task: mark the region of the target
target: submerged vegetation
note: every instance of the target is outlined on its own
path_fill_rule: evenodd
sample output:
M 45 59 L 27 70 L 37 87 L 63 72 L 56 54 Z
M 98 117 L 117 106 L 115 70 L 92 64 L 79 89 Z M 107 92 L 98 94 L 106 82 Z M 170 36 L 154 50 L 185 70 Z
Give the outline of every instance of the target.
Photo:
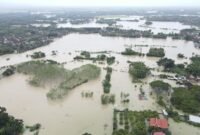
M 191 58 L 192 63 L 188 65 L 188 67 L 186 69 L 187 72 L 192 75 L 196 77 L 199 77 L 200 75 L 200 56 L 196 56 Z
M 115 102 L 115 95 L 113 94 L 104 94 L 102 95 L 101 96 L 101 103 L 104 105 L 110 104 L 114 104 Z
M 122 55 L 139 55 L 141 54 L 129 48 L 126 48 L 124 52 L 121 52 Z
M 154 90 L 156 90 L 154 91 L 158 94 L 165 92 L 169 92 L 169 90 L 171 86 L 167 83 L 160 80 L 155 80 L 157 81 L 152 81 L 150 84 L 151 88 Z
M 40 58 L 44 58 L 45 57 L 45 53 L 44 53 L 40 51 L 38 52 L 34 52 L 31 56 L 31 58 L 36 59 Z
M 146 66 L 144 63 L 140 62 L 132 62 L 129 66 L 129 73 L 132 75 L 133 79 L 144 79 L 150 71 L 151 70 L 147 67 Z
M 157 112 L 148 110 L 149 111 L 132 111 L 126 110 L 122 111 L 114 110 L 113 125 L 113 134 L 111 135 L 132 135 L 130 134 L 139 135 L 145 135 L 149 133 L 148 130 L 146 122 L 150 118 L 156 118 L 158 117 L 158 113 Z
M 200 108 L 199 103 L 200 105 L 200 98 L 199 100 L 200 94 L 200 86 L 193 86 L 190 88 L 184 88 L 180 87 L 178 88 L 174 88 L 174 92 L 172 94 L 171 101 L 172 105 L 173 105 L 178 109 L 182 110 L 183 112 L 190 113 L 200 113 Z
M 164 57 L 165 55 L 164 49 L 162 48 L 150 48 L 149 53 L 148 51 L 147 56 L 154 57 Z
M 57 64 L 51 64 L 46 61 L 31 61 L 19 65 L 17 68 L 18 72 L 30 75 L 32 76 L 30 83 L 37 86 L 47 85 L 51 85 L 53 84 L 54 86 L 47 95 L 50 99 L 56 99 L 61 98 L 65 95 L 66 95 L 68 91 L 92 79 L 94 79 L 98 77 L 100 73 L 100 68 L 90 64 L 84 65 L 79 68 L 78 68 L 71 70 L 67 70 L 65 69 L 61 66 Z
M 111 67 L 107 67 L 106 69 L 107 73 L 106 72 L 105 80 L 104 78 L 102 85 L 103 83 L 103 87 L 104 93 L 110 93 L 111 84 L 110 83 L 112 71 L 112 68 Z
M 2 74 L 4 76 L 10 76 L 14 74 L 15 73 L 15 69 L 17 69 L 13 66 L 9 66 Z
M 3 135 L 17 135 L 22 134 L 23 130 L 23 121 L 18 119 L 16 119 L 12 116 L 11 116 L 6 112 L 6 108 L 2 107 L 0 107 L 0 134 Z

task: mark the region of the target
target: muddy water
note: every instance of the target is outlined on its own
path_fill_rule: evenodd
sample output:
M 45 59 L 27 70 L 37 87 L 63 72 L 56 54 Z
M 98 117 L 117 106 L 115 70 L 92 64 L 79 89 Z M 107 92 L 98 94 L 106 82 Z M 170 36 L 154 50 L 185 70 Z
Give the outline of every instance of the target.
M 189 59 L 180 60 L 176 58 L 178 53 L 183 53 L 186 57 L 191 57 L 193 52 L 199 54 L 199 50 L 195 49 L 192 42 L 187 42 L 179 40 L 173 40 L 169 39 L 165 40 L 159 40 L 143 38 L 134 39 L 126 38 L 119 38 L 103 37 L 99 35 L 90 35 L 70 34 L 52 43 L 48 46 L 43 47 L 20 54 L 14 54 L 2 56 L 0 58 L 0 66 L 7 66 L 5 65 L 15 64 L 31 60 L 31 58 L 26 56 L 27 54 L 31 54 L 35 51 L 41 51 L 45 52 L 47 56 L 46 59 L 52 59 L 61 62 L 68 62 L 63 66 L 68 69 L 72 69 L 91 62 L 87 61 L 81 62 L 73 62 L 73 57 L 78 54 L 75 50 L 101 51 L 110 50 L 115 51 L 110 55 L 114 55 L 119 63 L 112 66 L 114 70 L 112 74 L 111 84 L 112 84 L 111 90 L 116 96 L 116 105 L 101 106 L 100 96 L 103 92 L 102 85 L 102 81 L 105 76 L 105 72 L 103 69 L 101 76 L 97 79 L 89 82 L 78 87 L 73 90 L 61 101 L 51 102 L 46 98 L 46 94 L 49 90 L 49 88 L 39 88 L 30 86 L 27 81 L 28 77 L 20 74 L 16 74 L 10 77 L 1 79 L 0 82 L 0 105 L 6 107 L 9 113 L 16 117 L 24 120 L 26 124 L 42 123 L 42 128 L 40 132 L 41 135 L 67 135 L 65 134 L 74 135 L 80 135 L 85 132 L 89 132 L 95 135 L 102 135 L 104 134 L 111 135 L 112 131 L 112 115 L 114 106 L 121 109 L 129 107 L 132 110 L 140 110 L 149 109 L 161 111 L 161 109 L 155 104 L 155 99 L 149 96 L 151 90 L 148 84 L 151 80 L 155 80 L 158 78 L 149 77 L 144 80 L 143 88 L 147 98 L 147 100 L 139 100 L 138 95 L 140 93 L 139 88 L 141 84 L 136 84 L 132 83 L 128 71 L 128 67 L 127 60 L 136 61 L 142 61 L 150 67 L 156 67 L 157 58 L 152 58 L 133 56 L 126 57 L 116 53 L 124 50 L 125 48 L 124 44 L 142 44 L 156 45 L 165 46 L 166 56 L 175 59 L 177 63 L 181 63 Z M 187 135 L 190 133 L 195 135 L 199 129 L 188 125 L 183 124 L 181 125 L 170 121 L 170 129 L 174 135 Z M 130 94 L 130 103 L 126 105 L 120 103 L 120 94 L 122 91 Z M 81 97 L 81 91 L 90 91 L 94 92 L 93 98 L 86 99 Z M 143 52 L 144 53 L 148 52 L 149 47 L 133 47 L 134 50 Z M 56 56 L 52 56 L 50 52 L 57 49 L 58 53 Z M 176 129 L 176 126 L 183 127 L 183 130 Z M 173 81 L 167 81 L 174 86 L 176 85 Z M 96 64 L 102 68 L 107 65 Z M 10 58 L 10 60 L 6 62 L 6 58 Z M 70 51 L 72 54 L 68 55 Z M 107 128 L 104 127 L 108 124 Z
M 182 53 L 187 57 L 191 57 L 193 53 L 197 54 L 200 52 L 193 46 L 195 45 L 191 42 L 187 42 L 182 40 L 173 40 L 169 38 L 166 40 L 161 39 L 141 38 L 131 38 L 109 37 L 103 37 L 97 34 L 88 34 L 90 35 L 82 34 L 71 34 L 69 35 L 63 37 L 63 38 L 55 40 L 56 41 L 50 44 L 51 45 L 46 46 L 30 51 L 24 52 L 26 53 L 17 54 L 5 55 L 0 57 L 0 67 L 3 66 L 20 63 L 26 61 L 31 60 L 31 58 L 25 56 L 31 54 L 36 51 L 41 51 L 45 52 L 47 56 L 46 58 L 56 60 L 60 62 L 70 61 L 72 60 L 74 55 L 78 55 L 73 51 L 78 50 L 99 51 L 103 51 L 107 50 L 116 52 L 120 52 L 124 50 L 126 48 L 125 44 L 132 45 L 138 44 L 141 45 L 151 45 L 147 47 L 133 47 L 134 50 L 140 52 L 144 53 L 148 52 L 149 48 L 152 47 L 164 47 L 166 53 L 166 57 L 172 58 L 176 60 L 176 62 L 183 62 L 188 61 L 187 59 L 181 60 L 176 58 L 178 53 Z M 150 64 L 154 58 L 147 58 L 145 57 L 141 59 L 141 57 L 134 57 L 134 59 L 133 60 L 139 59 L 139 60 L 147 62 L 148 66 Z M 52 56 L 51 53 L 54 49 L 58 51 L 58 55 L 56 56 Z M 10 58 L 9 62 L 8 60 L 7 62 L 6 58 Z M 67 54 L 71 51 L 72 55 Z M 133 57 L 125 57 L 132 59 Z M 155 62 L 154 60 L 153 63 Z

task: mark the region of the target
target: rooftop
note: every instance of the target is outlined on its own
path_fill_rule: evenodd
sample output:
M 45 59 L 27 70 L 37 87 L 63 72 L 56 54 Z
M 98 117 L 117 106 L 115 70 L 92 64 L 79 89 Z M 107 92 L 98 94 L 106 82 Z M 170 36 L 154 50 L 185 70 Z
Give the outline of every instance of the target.
M 150 118 L 149 125 L 152 127 L 157 127 L 165 129 L 169 128 L 168 127 L 168 121 L 165 119 L 164 119 Z

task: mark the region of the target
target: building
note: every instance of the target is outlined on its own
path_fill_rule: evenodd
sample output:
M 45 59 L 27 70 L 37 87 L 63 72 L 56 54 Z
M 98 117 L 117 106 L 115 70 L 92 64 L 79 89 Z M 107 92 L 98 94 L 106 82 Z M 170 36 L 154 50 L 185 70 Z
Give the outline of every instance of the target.
M 200 124 L 200 117 L 199 116 L 189 115 L 189 121 L 193 123 L 197 123 Z
M 165 135 L 165 133 L 161 132 L 155 132 L 151 135 Z
M 166 119 L 150 118 L 149 122 L 149 126 L 152 127 L 154 127 L 164 129 L 168 129 L 168 120 Z

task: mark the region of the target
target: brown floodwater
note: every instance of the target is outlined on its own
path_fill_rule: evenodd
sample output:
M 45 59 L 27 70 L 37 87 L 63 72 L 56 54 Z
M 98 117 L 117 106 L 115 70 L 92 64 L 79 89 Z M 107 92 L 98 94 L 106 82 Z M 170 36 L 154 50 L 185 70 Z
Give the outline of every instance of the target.
M 141 84 L 132 83 L 131 78 L 128 73 L 128 65 L 127 60 L 134 61 L 142 61 L 150 67 L 157 67 L 156 62 L 159 58 L 153 58 L 134 56 L 122 56 L 116 53 L 125 50 L 125 44 L 132 45 L 138 44 L 154 46 L 164 46 L 167 57 L 175 59 L 177 63 L 189 62 L 189 59 L 185 59 L 181 60 L 177 58 L 177 53 L 182 53 L 187 57 L 191 57 L 194 53 L 199 54 L 199 50 L 195 48 L 193 43 L 180 40 L 173 40 L 169 38 L 166 40 L 162 40 L 146 38 L 139 38 L 135 39 L 131 38 L 107 37 L 103 37 L 97 34 L 91 34 L 87 35 L 83 34 L 70 34 L 54 41 L 54 42 L 47 46 L 41 47 L 37 49 L 25 52 L 26 53 L 5 55 L 0 57 L 0 67 L 3 66 L 12 65 L 31 60 L 31 58 L 26 56 L 27 54 L 31 54 L 36 51 L 42 51 L 46 53 L 46 59 L 51 59 L 60 62 L 65 62 L 67 63 L 63 66 L 68 69 L 72 69 L 91 62 L 90 61 L 78 62 L 71 61 L 75 55 L 80 54 L 75 50 L 100 51 L 110 50 L 114 52 L 109 55 L 114 55 L 119 63 L 116 63 L 112 66 L 114 70 L 111 77 L 111 93 L 116 94 L 116 101 L 115 105 L 109 105 L 105 106 L 101 105 L 101 94 L 103 93 L 102 82 L 105 76 L 105 72 L 103 68 L 107 66 L 94 63 L 102 68 L 101 76 L 94 80 L 84 84 L 70 91 L 68 95 L 63 100 L 57 101 L 49 101 L 46 96 L 46 94 L 50 88 L 46 87 L 32 87 L 28 82 L 29 77 L 21 74 L 16 74 L 10 77 L 0 79 L 0 105 L 6 107 L 9 113 L 17 118 L 24 119 L 25 124 L 32 125 L 36 123 L 41 123 L 42 127 L 40 131 L 40 135 L 80 135 L 86 132 L 92 133 L 94 135 L 111 135 L 112 131 L 112 122 L 113 108 L 116 107 L 121 109 L 128 108 L 132 110 L 144 110 L 148 109 L 161 111 L 161 108 L 155 103 L 155 99 L 150 96 L 151 89 L 148 84 L 150 82 L 159 78 L 156 77 L 151 77 L 151 76 L 144 80 L 143 88 L 147 98 L 147 100 L 139 100 L 138 95 L 140 93 L 139 88 Z M 179 124 L 170 120 L 170 129 L 174 135 L 188 135 L 189 132 L 192 135 L 196 135 L 200 134 L 199 129 L 183 123 Z M 130 93 L 130 103 L 125 105 L 120 103 L 120 92 Z M 86 91 L 94 92 L 93 98 L 84 98 L 80 95 L 83 91 L 88 92 Z M 150 47 L 133 47 L 134 50 L 146 53 Z M 59 53 L 55 56 L 51 56 L 51 52 L 56 49 Z M 167 80 L 172 86 L 176 86 L 175 82 Z M 155 70 L 153 74 L 158 74 Z M 25 135 L 31 133 L 25 132 Z M 9 61 L 5 60 L 10 57 Z M 134 88 L 136 84 L 138 88 Z M 68 55 L 70 51 L 72 54 Z

